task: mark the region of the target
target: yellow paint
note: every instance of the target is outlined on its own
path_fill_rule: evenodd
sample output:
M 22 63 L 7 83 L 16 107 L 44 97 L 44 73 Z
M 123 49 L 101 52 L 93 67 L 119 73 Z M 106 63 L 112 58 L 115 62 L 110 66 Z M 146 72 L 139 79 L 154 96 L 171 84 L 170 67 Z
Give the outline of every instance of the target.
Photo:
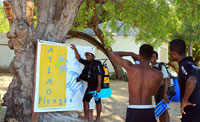
M 62 71 L 64 72 L 59 72 L 59 68 L 65 68 L 67 64 L 67 62 L 66 61 L 62 61 L 58 62 L 59 60 L 59 56 L 63 57 L 63 59 L 67 59 L 67 47 L 65 46 L 49 45 L 45 44 L 41 44 L 41 48 L 40 65 L 39 87 L 39 95 L 38 108 L 57 107 L 65 107 L 65 103 L 66 104 L 64 101 L 66 97 L 66 87 L 65 89 L 66 83 L 66 70 Z M 52 83 L 48 82 L 48 78 L 52 80 Z M 51 93 L 50 95 L 50 91 L 51 89 Z M 48 58 L 51 57 L 53 58 Z M 58 64 L 57 66 L 55 65 Z M 47 93 L 48 90 L 48 95 Z

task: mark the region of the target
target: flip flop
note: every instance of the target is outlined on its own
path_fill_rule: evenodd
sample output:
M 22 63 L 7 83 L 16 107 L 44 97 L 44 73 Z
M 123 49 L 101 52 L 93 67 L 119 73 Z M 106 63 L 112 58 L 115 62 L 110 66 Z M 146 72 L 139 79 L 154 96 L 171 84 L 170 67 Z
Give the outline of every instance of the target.
M 169 102 L 167 103 L 163 101 L 165 100 L 160 101 L 155 107 L 154 109 L 156 109 L 154 111 L 155 117 L 158 117 L 162 115 L 165 111 L 165 110 L 169 110 L 170 109 L 169 106 L 170 103 L 173 99 L 175 95 L 174 94 L 170 96 L 169 97 Z
M 94 97 L 102 98 L 106 98 L 111 97 L 112 93 L 112 90 L 109 88 L 104 88 L 103 90 L 102 88 L 100 92 L 92 91 L 88 92 L 91 93 L 95 96 Z

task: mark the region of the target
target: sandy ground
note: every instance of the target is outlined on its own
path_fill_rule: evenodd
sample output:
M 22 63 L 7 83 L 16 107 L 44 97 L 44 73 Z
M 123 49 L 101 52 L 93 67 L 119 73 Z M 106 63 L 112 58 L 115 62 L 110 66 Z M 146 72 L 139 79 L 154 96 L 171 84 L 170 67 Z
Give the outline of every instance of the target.
M 123 122 L 125 121 L 126 109 L 128 105 L 128 83 L 124 81 L 120 81 L 114 80 L 116 81 L 110 81 L 110 85 L 112 90 L 112 97 L 108 98 L 102 100 L 103 108 L 101 119 L 102 122 Z M 171 102 L 173 103 L 170 103 L 170 108 L 169 112 L 170 114 L 170 118 L 171 122 L 180 122 L 180 103 L 175 102 Z M 12 79 L 12 75 L 10 74 L 8 74 L 0 73 L 0 92 L 3 96 L 5 94 L 8 87 Z M 80 114 L 83 114 L 83 112 L 80 112 Z M 94 115 L 96 115 L 96 112 L 94 112 Z

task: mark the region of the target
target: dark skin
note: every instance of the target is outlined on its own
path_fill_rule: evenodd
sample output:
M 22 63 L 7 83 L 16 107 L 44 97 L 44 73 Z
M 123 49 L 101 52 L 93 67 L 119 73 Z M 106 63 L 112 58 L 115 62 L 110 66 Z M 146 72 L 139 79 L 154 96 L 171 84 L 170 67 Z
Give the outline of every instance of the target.
M 128 80 L 129 94 L 129 105 L 152 105 L 152 96 L 156 94 L 160 86 L 160 85 L 162 78 L 162 73 L 154 69 L 149 66 L 150 60 L 151 59 L 147 60 L 142 57 L 141 56 L 131 52 L 115 52 L 111 53 L 113 59 L 120 65 L 126 69 L 129 81 Z M 134 64 L 127 60 L 122 58 L 124 56 L 130 56 L 135 60 L 140 60 L 140 64 Z
M 165 102 L 169 102 L 168 95 L 167 94 L 168 88 L 170 84 L 170 79 L 168 78 L 163 78 L 163 81 L 161 82 L 165 82 L 160 84 L 164 84 L 164 94 L 163 97 L 164 95 L 164 100 Z M 169 122 L 170 118 L 169 120 L 169 114 L 167 110 L 159 117 L 160 122 Z M 154 52 L 151 59 L 151 62 L 152 66 L 155 66 L 157 63 L 158 58 L 156 54 Z
M 84 116 L 83 120 L 86 121 L 93 121 L 93 110 L 90 110 L 89 107 L 89 103 L 87 102 L 83 102 L 84 106 Z M 96 103 L 97 116 L 95 122 L 99 122 L 100 120 L 100 115 L 102 110 L 102 106 L 101 103 Z M 79 62 L 80 59 L 80 56 L 75 46 L 76 45 L 71 44 L 71 48 L 74 50 L 76 58 Z M 97 77 L 98 81 L 98 85 L 96 91 L 99 92 L 100 92 L 101 88 L 101 85 L 102 79 L 101 75 L 98 75 Z M 87 61 L 91 62 L 92 61 L 95 59 L 95 56 L 88 52 L 87 51 L 86 56 Z
M 188 106 L 195 106 L 197 105 L 189 102 L 188 101 L 188 100 L 195 88 L 196 87 L 197 79 L 195 76 L 191 75 L 192 76 L 189 76 L 186 82 L 185 92 L 181 103 L 181 112 L 182 114 L 186 114 L 186 112 L 184 110 L 185 107 Z M 180 61 L 186 57 L 186 56 L 185 54 L 181 55 L 179 54 L 175 51 L 170 50 L 170 56 L 171 56 L 173 61 L 175 61 L 179 63 Z

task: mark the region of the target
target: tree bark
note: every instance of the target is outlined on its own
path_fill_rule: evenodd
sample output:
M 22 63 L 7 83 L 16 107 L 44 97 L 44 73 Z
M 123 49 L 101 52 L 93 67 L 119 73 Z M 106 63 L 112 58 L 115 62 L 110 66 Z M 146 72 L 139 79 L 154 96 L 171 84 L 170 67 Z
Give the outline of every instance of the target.
M 109 46 L 106 48 L 105 48 L 108 54 L 108 58 L 109 58 L 112 64 L 114 69 L 115 69 L 116 77 L 116 79 L 120 80 L 124 80 L 124 73 L 121 66 L 116 63 L 112 58 L 111 56 L 111 52 L 113 52 L 111 47 Z M 100 27 L 95 26 L 97 27 L 93 27 L 93 29 L 95 33 L 101 42 L 104 47 L 106 47 L 105 40 L 103 34 L 103 32 L 98 28 Z
M 68 36 L 69 35 L 72 37 L 74 37 L 82 39 L 88 42 L 93 45 L 99 49 L 107 56 L 108 56 L 107 52 L 101 43 L 91 36 L 85 33 L 73 30 L 71 30 L 68 32 Z
M 10 30 L 7 34 L 7 36 L 10 40 L 9 39 L 8 45 L 10 49 L 14 50 L 15 55 L 10 65 L 10 69 L 12 74 L 13 74 L 13 78 L 11 84 L 9 85 L 7 93 L 3 96 L 4 103 L 2 104 L 7 106 L 7 110 L 6 117 L 16 118 L 20 122 L 31 122 L 32 118 L 33 90 L 34 72 L 35 46 L 36 39 L 42 39 L 50 41 L 61 42 L 65 39 L 65 35 L 71 27 L 79 9 L 81 4 L 85 0 L 65 0 L 66 3 L 64 7 L 59 4 L 65 1 L 61 0 L 38 0 L 38 18 L 37 22 L 38 24 L 36 30 L 35 30 L 33 25 L 28 25 L 26 18 L 26 6 L 25 2 L 29 0 L 8 0 L 11 4 L 13 9 L 14 17 L 13 23 L 10 26 Z M 80 120 L 70 116 L 70 111 L 69 115 L 63 114 L 60 112 L 53 112 L 51 113 L 43 113 L 39 114 L 39 122 L 76 122 Z
M 110 46 L 106 47 L 105 39 L 103 33 L 98 26 L 99 24 L 99 17 L 98 15 L 102 14 L 100 13 L 102 8 L 101 9 L 103 2 L 101 2 L 101 4 L 98 12 L 97 13 L 96 6 L 96 2 L 93 1 L 94 4 L 93 5 L 92 19 L 90 20 L 92 21 L 90 25 L 88 26 L 91 27 L 99 39 L 102 45 L 107 52 L 107 55 L 111 62 L 115 71 L 116 75 L 116 79 L 123 80 L 124 80 L 124 73 L 121 66 L 116 63 L 112 58 L 111 56 L 112 48 Z
M 192 56 L 193 54 L 192 46 L 193 48 L 192 43 L 192 41 L 190 41 L 189 44 L 189 49 L 188 47 L 189 51 L 189 56 Z

